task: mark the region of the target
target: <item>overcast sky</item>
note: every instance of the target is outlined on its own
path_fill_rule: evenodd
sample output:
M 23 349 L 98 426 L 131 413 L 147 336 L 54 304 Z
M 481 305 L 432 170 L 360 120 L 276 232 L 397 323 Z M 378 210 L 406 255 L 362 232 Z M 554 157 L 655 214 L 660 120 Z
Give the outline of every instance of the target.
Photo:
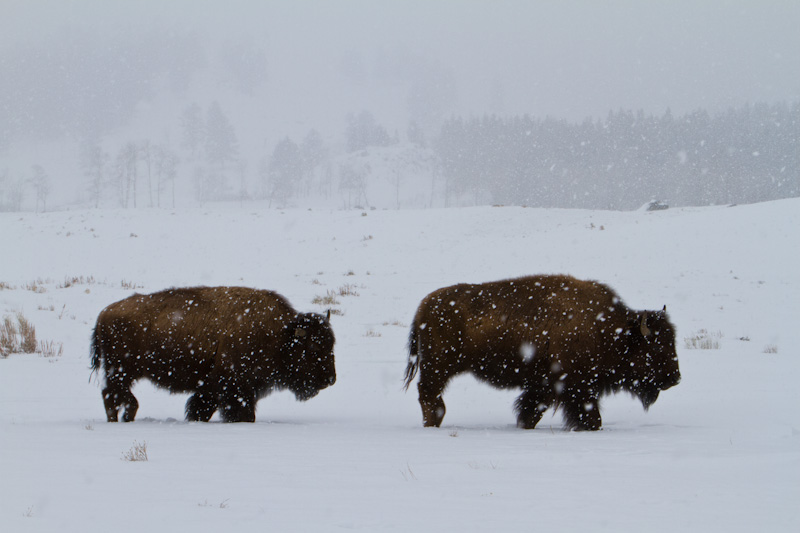
M 577 121 L 587 116 L 604 117 L 610 109 L 640 109 L 660 115 L 668 107 L 676 114 L 700 108 L 716 111 L 754 101 L 773 102 L 800 98 L 800 2 L 789 0 L 716 1 L 700 0 L 639 1 L 496 1 L 415 0 L 246 2 L 242 1 L 0 0 L 0 46 L 5 48 L 52 37 L 67 28 L 92 33 L 101 36 L 139 33 L 146 39 L 146 31 L 195 33 L 202 38 L 221 42 L 245 38 L 266 51 L 270 98 L 313 110 L 336 108 L 341 116 L 356 104 L 345 99 L 351 88 L 339 86 L 342 72 L 365 77 L 363 90 L 356 95 L 369 108 L 381 103 L 368 92 L 385 90 L 396 70 L 384 76 L 382 85 L 372 84 L 382 58 L 393 58 L 395 70 L 402 57 L 436 71 L 455 85 L 446 112 L 548 115 Z

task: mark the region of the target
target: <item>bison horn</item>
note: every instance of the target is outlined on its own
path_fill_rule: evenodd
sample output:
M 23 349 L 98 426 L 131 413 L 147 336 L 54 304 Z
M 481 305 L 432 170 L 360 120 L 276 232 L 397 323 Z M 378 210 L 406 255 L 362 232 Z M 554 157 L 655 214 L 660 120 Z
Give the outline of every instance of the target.
M 329 308 L 327 311 L 326 317 L 326 321 L 329 322 L 330 320 L 331 315 L 331 311 Z
M 643 336 L 648 337 L 651 333 L 651 332 L 646 323 L 647 319 L 647 313 L 645 310 L 642 314 L 641 319 L 640 330 Z
M 307 331 L 301 328 L 296 328 L 294 334 L 295 337 L 302 338 L 306 336 L 307 335 Z

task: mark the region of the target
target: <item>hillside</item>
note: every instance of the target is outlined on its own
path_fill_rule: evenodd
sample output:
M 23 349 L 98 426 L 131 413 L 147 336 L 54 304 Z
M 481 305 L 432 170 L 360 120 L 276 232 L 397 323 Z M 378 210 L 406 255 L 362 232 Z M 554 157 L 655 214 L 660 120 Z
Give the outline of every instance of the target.
M 37 214 L 0 213 L 0 318 L 20 313 L 35 325 L 38 339 L 64 349 L 61 355 L 14 354 L 0 360 L 0 520 L 11 531 L 106 531 L 111 523 L 118 530 L 336 531 L 344 529 L 416 531 L 538 529 L 560 531 L 794 531 L 800 528 L 800 413 L 800 359 L 799 199 L 751 205 L 628 212 L 494 208 L 375 210 L 285 209 L 217 205 L 195 209 L 83 210 Z M 560 414 L 548 413 L 534 431 L 517 430 L 512 407 L 516 392 L 494 390 L 466 375 L 455 380 L 445 394 L 448 410 L 442 429 L 423 429 L 415 389 L 401 390 L 409 325 L 418 302 L 433 289 L 463 281 L 478 282 L 534 273 L 565 273 L 609 283 L 633 309 L 667 309 L 676 328 L 683 383 L 663 394 L 647 413 L 628 394 L 609 397 L 603 402 L 603 430 L 596 433 L 563 432 Z M 278 290 L 300 311 L 324 311 L 313 298 L 339 292 L 332 323 L 336 336 L 337 383 L 305 404 L 284 391 L 259 401 L 256 424 L 187 423 L 182 420 L 186 395 L 172 395 L 141 382 L 134 390 L 141 407 L 133 424 L 106 424 L 99 384 L 89 373 L 89 337 L 100 309 L 133 293 L 195 285 L 240 285 Z M 147 443 L 148 462 L 122 460 L 135 443 Z M 713 349 L 695 348 L 705 339 Z

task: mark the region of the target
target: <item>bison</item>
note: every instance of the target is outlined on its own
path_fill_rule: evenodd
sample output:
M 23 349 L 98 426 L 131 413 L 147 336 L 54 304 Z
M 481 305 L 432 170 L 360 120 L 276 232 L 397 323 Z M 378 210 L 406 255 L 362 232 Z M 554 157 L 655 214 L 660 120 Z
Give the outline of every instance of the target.
M 192 393 L 186 404 L 185 415 L 188 421 L 208 421 L 218 409 L 224 422 L 254 422 L 257 401 L 277 389 L 289 389 L 301 401 L 308 400 L 336 381 L 333 350 L 335 339 L 329 322 L 330 314 L 297 313 L 284 297 L 271 291 L 237 287 L 173 288 L 147 295 L 136 294 L 106 307 L 98 316 L 92 339 L 92 372 L 104 370 L 105 384 L 102 393 L 108 422 L 117 422 L 120 408 L 124 408 L 123 421 L 134 421 L 139 403 L 130 390 L 136 380 L 145 379 L 174 393 Z
M 634 311 L 625 306 L 612 289 L 598 282 L 580 280 L 564 275 L 541 275 L 480 284 L 459 284 L 434 291 L 422 300 L 412 324 L 409 343 L 409 360 L 405 375 L 406 391 L 419 370 L 418 390 L 424 426 L 440 426 L 446 411 L 442 395 L 450 377 L 467 372 L 498 388 L 520 388 L 522 392 L 515 404 L 518 428 L 533 429 L 549 407 L 561 408 L 568 429 L 597 430 L 601 428 L 599 397 L 624 389 L 639 398 L 646 410 L 655 402 L 660 392 L 680 383 L 680 375 L 675 346 L 675 331 L 665 311 Z

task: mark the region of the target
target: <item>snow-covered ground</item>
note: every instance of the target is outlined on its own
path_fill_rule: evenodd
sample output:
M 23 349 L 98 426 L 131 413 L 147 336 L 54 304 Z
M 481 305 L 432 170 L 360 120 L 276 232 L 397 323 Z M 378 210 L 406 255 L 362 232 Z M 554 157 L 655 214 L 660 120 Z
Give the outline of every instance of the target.
M 63 356 L 16 354 L 0 361 L 0 522 L 2 531 L 378 531 L 800 531 L 800 258 L 800 199 L 756 205 L 623 213 L 490 207 L 393 211 L 269 210 L 257 205 L 216 206 L 187 210 L 84 210 L 38 214 L 0 213 L 0 317 L 21 313 L 35 325 L 39 340 L 63 343 Z M 478 282 L 526 274 L 562 272 L 609 283 L 633 309 L 660 309 L 665 303 L 677 328 L 682 384 L 663 393 L 648 413 L 627 394 L 605 399 L 602 432 L 564 432 L 559 414 L 546 417 L 532 432 L 516 429 L 512 406 L 516 393 L 496 391 L 466 375 L 454 380 L 444 396 L 448 409 L 442 429 L 423 429 L 415 391 L 402 391 L 408 326 L 419 301 L 433 289 L 461 281 Z M 133 389 L 141 404 L 135 423 L 106 424 L 98 381 L 89 377 L 89 336 L 100 309 L 133 293 L 195 284 L 248 286 L 278 290 L 300 311 L 322 311 L 312 299 L 347 288 L 334 317 L 338 382 L 307 403 L 297 403 L 288 391 L 261 400 L 255 424 L 187 423 L 182 420 L 185 395 L 170 395 L 144 382 Z M 685 344 L 706 331 L 719 349 L 689 349 Z M 131 462 L 122 458 L 137 443 L 146 443 L 149 461 Z

